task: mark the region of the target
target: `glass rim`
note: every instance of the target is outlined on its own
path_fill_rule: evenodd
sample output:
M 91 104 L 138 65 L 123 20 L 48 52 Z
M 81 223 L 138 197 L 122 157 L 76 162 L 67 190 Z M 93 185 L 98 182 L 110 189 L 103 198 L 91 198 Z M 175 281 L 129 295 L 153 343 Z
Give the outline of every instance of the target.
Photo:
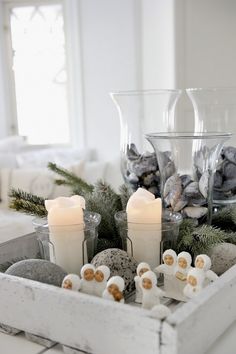
M 50 225 L 50 227 L 60 228 L 67 227 L 72 227 L 84 225 L 85 228 L 93 225 L 97 226 L 100 224 L 101 220 L 101 216 L 100 214 L 96 212 L 88 211 L 84 210 L 83 221 L 83 223 L 79 224 L 78 223 L 72 224 L 67 225 L 69 224 L 54 225 Z M 32 219 L 32 223 L 34 227 L 38 227 L 47 228 L 49 227 L 48 221 L 46 217 L 40 218 L 41 217 L 36 217 Z M 96 219 L 93 218 L 96 217 Z
M 134 96 L 151 94 L 156 95 L 154 94 L 172 93 L 177 93 L 181 94 L 183 90 L 181 89 L 148 89 L 146 90 L 134 90 L 116 91 L 110 92 L 110 96 L 112 97 L 117 96 L 129 96 L 127 95 Z
M 183 218 L 181 214 L 177 212 L 173 212 L 168 210 L 163 210 L 162 213 L 162 217 L 164 216 L 169 217 L 173 217 L 173 219 L 165 221 L 165 220 L 160 223 L 154 223 L 150 222 L 146 223 L 134 222 L 128 222 L 127 217 L 127 212 L 123 210 L 124 211 L 119 211 L 114 214 L 116 220 L 119 221 L 127 222 L 127 225 L 135 225 L 144 226 L 146 225 L 157 226 L 160 231 L 161 228 L 164 232 L 165 228 L 159 226 L 168 226 L 173 225 L 178 226 L 182 222 Z M 121 219 L 118 220 L 117 216 L 124 216 L 126 217 L 121 220 Z
M 233 133 L 212 131 L 213 132 L 165 132 L 151 133 L 145 134 L 146 139 L 147 138 L 152 138 L 167 139 L 171 140 L 184 139 L 194 139 L 198 140 L 205 139 L 227 138 L 233 137 Z
M 186 88 L 185 91 L 188 92 L 193 92 L 210 91 L 214 92 L 221 91 L 236 91 L 236 87 L 205 87 L 207 88 L 199 87 L 200 88 L 194 87 L 190 87 L 192 88 Z

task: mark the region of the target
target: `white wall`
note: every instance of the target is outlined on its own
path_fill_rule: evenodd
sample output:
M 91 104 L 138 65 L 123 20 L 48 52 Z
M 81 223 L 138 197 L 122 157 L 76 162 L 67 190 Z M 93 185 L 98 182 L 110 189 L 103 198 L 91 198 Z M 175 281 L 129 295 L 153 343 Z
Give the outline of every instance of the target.
M 176 0 L 175 22 L 176 30 L 176 37 L 175 41 L 178 46 L 176 49 L 176 70 L 177 76 L 176 81 L 176 85 L 183 88 L 192 87 L 236 87 L 236 0 Z M 180 128 L 187 130 L 193 128 L 193 114 L 192 107 L 188 99 L 186 98 L 182 100 L 182 109 L 179 118 Z
M 175 53 L 174 32 L 175 0 L 141 0 L 141 14 L 142 36 L 142 69 L 143 89 L 171 89 L 175 88 Z
M 97 149 L 99 158 L 112 158 L 119 153 L 119 144 L 120 130 L 118 114 L 108 92 L 119 90 L 130 90 L 140 88 L 140 72 L 138 66 L 139 37 L 137 39 L 137 4 L 136 0 L 101 0 L 97 1 L 91 0 L 82 0 L 80 4 L 81 44 L 82 61 L 84 82 L 84 107 L 86 138 L 86 142 L 89 147 Z

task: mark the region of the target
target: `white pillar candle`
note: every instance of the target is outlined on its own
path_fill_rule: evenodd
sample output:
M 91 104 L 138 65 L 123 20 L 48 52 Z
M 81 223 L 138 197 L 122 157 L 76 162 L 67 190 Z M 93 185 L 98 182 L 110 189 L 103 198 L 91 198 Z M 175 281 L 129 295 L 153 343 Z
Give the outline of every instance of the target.
M 133 254 L 138 263 L 143 262 L 147 262 L 152 269 L 160 264 L 160 248 L 162 236 L 161 226 L 162 214 L 162 203 L 160 198 L 155 199 L 155 195 L 140 187 L 136 192 L 132 194 L 127 204 L 126 213 L 127 211 L 128 229 L 128 237 L 131 239 L 133 248 Z M 127 244 L 129 245 L 129 240 Z
M 83 197 L 76 195 L 68 198 L 66 197 L 60 197 L 53 200 L 45 200 L 45 206 L 48 212 L 49 238 L 53 246 L 53 252 L 50 250 L 50 259 L 69 273 L 79 274 L 80 270 L 83 265 L 82 246 L 84 239 L 84 230 L 83 209 L 85 209 L 85 201 Z

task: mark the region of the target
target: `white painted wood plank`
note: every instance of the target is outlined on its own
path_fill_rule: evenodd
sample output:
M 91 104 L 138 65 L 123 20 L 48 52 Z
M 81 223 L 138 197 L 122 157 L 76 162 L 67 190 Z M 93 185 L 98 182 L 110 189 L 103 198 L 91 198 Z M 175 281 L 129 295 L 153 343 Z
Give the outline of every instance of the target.
M 209 349 L 206 354 L 235 354 L 236 350 L 236 322 L 233 323 L 216 341 Z
M 58 344 L 52 348 L 48 349 L 45 353 L 42 354 L 63 354 L 63 350 L 62 345 Z
M 210 346 L 214 343 L 221 334 L 225 332 L 230 325 L 236 320 L 236 265 L 225 273 L 216 281 L 203 290 L 202 293 L 178 309 L 171 315 L 167 319 L 163 324 L 163 328 L 161 340 L 162 342 L 163 354 L 171 353 L 186 354 L 198 354 L 205 353 Z M 174 351 L 168 351 L 169 349 Z
M 65 345 L 83 350 L 89 353 L 100 354 L 132 354 L 130 353 L 141 354 L 145 353 L 152 354 L 159 354 L 159 341 L 160 321 L 149 317 L 150 312 L 144 310 L 83 294 L 77 293 L 32 281 L 3 274 L 0 274 L 0 322 L 46 338 L 48 338 Z
M 35 233 L 31 233 L 31 234 L 26 235 L 0 244 L 0 264 L 7 262 L 13 259 L 22 258 L 35 258 L 39 252 L 39 248 Z
M 26 339 L 23 335 L 11 336 L 6 334 L 0 333 L 0 353 L 3 354 L 38 354 L 43 351 L 46 348 L 42 346 L 28 341 Z

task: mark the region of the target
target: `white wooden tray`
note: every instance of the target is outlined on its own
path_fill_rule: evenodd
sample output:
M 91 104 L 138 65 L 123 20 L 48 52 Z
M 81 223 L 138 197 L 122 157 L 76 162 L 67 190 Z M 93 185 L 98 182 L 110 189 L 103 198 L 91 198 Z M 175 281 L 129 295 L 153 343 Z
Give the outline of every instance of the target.
M 110 302 L 106 300 L 40 283 L 0 273 L 0 322 L 4 324 L 32 334 L 58 342 L 68 347 L 78 349 L 85 353 L 98 354 L 187 354 L 198 354 L 205 353 L 210 346 L 236 321 L 236 265 L 224 274 L 214 283 L 205 288 L 200 295 L 179 307 L 164 321 L 160 321 L 152 317 L 152 312 L 128 305 Z M 0 263 L 4 262 L 11 258 L 29 256 L 35 256 L 37 252 L 37 244 L 33 234 L 2 244 L 0 248 Z

